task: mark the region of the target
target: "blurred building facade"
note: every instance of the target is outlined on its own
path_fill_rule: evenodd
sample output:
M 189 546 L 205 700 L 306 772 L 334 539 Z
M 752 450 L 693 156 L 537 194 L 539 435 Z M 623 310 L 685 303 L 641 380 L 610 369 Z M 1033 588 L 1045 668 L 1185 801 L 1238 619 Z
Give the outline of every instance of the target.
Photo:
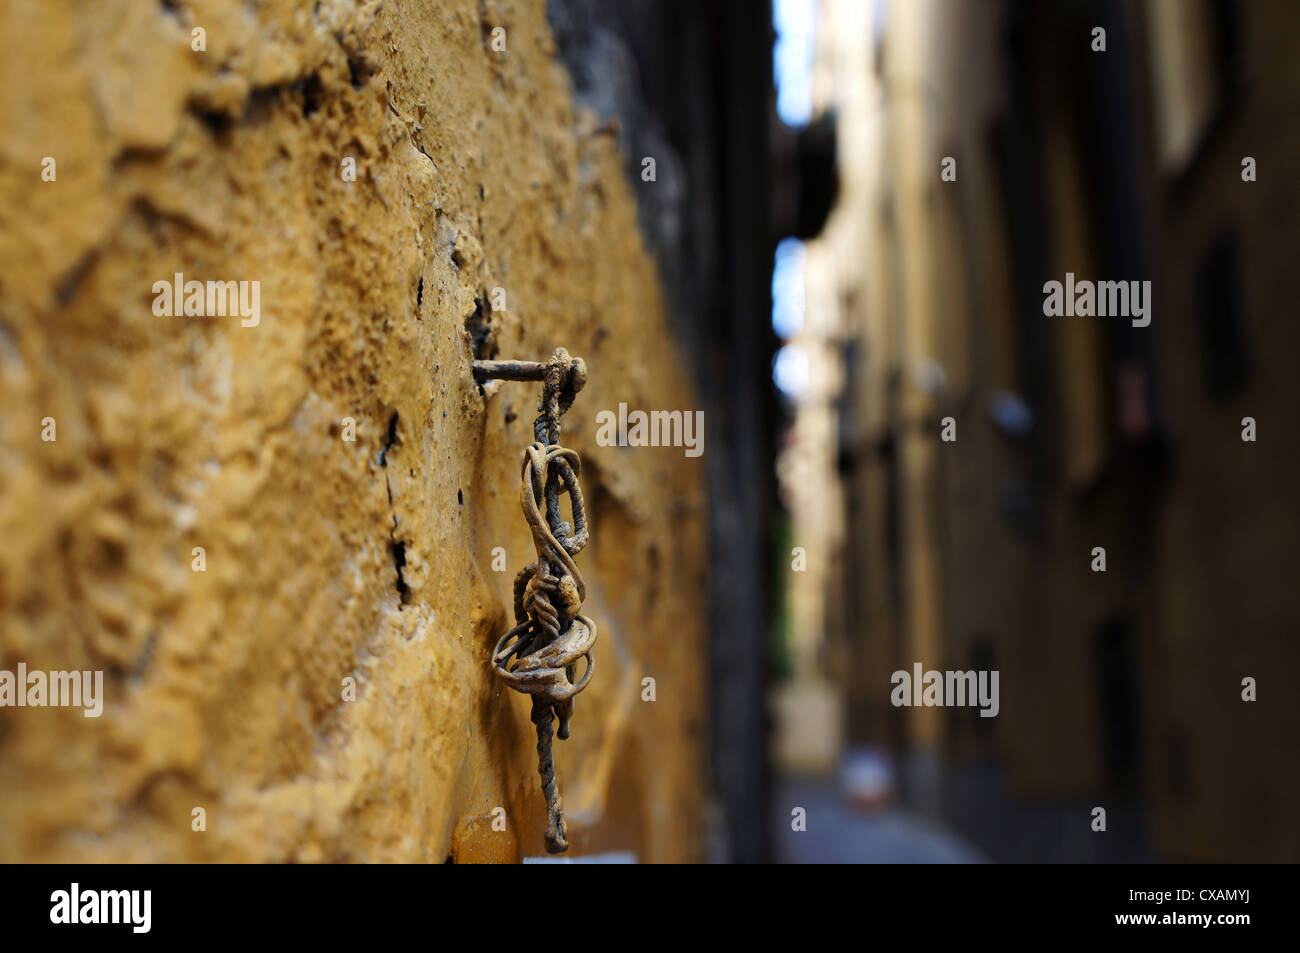
M 1295 179 L 1300 170 L 1300 77 L 1289 42 L 1300 29 L 1300 10 L 1286 3 L 1231 5 L 1205 0 L 1071 3 L 825 0 L 819 6 L 815 98 L 836 129 L 840 198 L 823 232 L 806 245 L 807 319 L 799 337 L 814 370 L 795 413 L 788 456 L 819 459 L 832 477 L 816 491 L 784 479 L 797 545 L 806 545 L 818 573 L 791 573 L 792 603 L 818 601 L 820 609 L 793 612 L 803 680 L 831 683 L 843 704 L 846 744 L 882 747 L 899 754 L 904 797 L 953 823 L 995 859 L 1124 859 L 1293 860 L 1300 856 L 1293 738 L 1300 724 L 1290 687 L 1300 670 L 1300 600 L 1290 576 L 1298 461 L 1289 410 L 1298 404 L 1292 358 L 1298 337 L 1287 310 L 1297 297 Z M 982 719 L 974 708 L 894 708 L 890 676 L 919 662 L 927 669 L 1000 671 L 1000 714 Z M 1151 320 L 1044 316 L 1044 282 L 1079 280 L 1151 280 Z M 1066 804 L 1030 837 L 1019 804 Z M 1105 835 L 1090 831 L 1091 807 L 1115 807 Z M 1257 680 L 1257 702 L 1242 700 L 1246 677 Z M 1242 439 L 1250 417 L 1258 439 Z

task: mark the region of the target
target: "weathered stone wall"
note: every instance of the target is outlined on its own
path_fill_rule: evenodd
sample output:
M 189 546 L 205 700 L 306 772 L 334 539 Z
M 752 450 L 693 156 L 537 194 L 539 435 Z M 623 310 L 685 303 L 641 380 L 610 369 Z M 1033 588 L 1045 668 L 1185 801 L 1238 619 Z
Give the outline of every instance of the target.
M 615 143 L 593 115 L 576 110 L 540 2 L 11 0 L 0 15 L 0 670 L 105 670 L 103 717 L 63 708 L 0 708 L 0 860 L 466 861 L 542 854 L 543 808 L 527 701 L 489 674 L 489 648 L 510 623 L 510 583 L 534 551 L 517 503 L 520 451 L 531 439 L 535 385 L 472 383 L 473 356 L 545 359 L 559 345 L 587 359 L 591 380 L 565 421 L 564 442 L 580 452 L 595 540 L 578 558 L 589 585 L 585 610 L 600 626 L 594 681 L 578 701 L 572 739 L 555 744 L 574 853 L 631 848 L 643 860 L 694 859 L 701 839 L 705 519 L 699 462 L 676 449 L 597 447 L 595 416 L 600 409 L 693 407 Z M 188 279 L 260 281 L 260 319 L 156 316 L 153 285 L 180 272 Z M 491 830 L 495 806 L 506 808 L 508 832 Z M 656 678 L 656 702 L 641 701 L 645 676 Z M 193 808 L 206 809 L 206 832 L 192 831 Z M 356 701 L 342 701 L 345 678 L 357 681 Z M 493 571 L 496 546 L 506 550 L 506 572 Z M 504 28 L 505 52 L 491 49 L 494 28 Z M 206 51 L 192 50 L 194 28 L 205 30 Z M 193 570 L 194 547 L 203 547 L 206 572 Z

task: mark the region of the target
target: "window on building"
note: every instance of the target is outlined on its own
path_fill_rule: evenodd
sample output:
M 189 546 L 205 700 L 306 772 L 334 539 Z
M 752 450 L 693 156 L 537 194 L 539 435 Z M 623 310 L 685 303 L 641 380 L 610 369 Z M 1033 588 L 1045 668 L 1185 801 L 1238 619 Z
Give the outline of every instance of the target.
M 1228 109 L 1241 79 L 1240 44 L 1237 23 L 1241 13 L 1224 0 L 1152 0 L 1146 5 L 1148 42 L 1154 98 L 1158 159 L 1163 169 L 1176 175 L 1184 171 L 1193 160 L 1211 127 Z
M 1198 268 L 1196 281 L 1204 383 L 1207 393 L 1217 399 L 1227 399 L 1240 391 L 1248 376 L 1248 349 L 1241 295 L 1240 258 L 1238 242 L 1232 233 L 1225 233 L 1215 240 Z

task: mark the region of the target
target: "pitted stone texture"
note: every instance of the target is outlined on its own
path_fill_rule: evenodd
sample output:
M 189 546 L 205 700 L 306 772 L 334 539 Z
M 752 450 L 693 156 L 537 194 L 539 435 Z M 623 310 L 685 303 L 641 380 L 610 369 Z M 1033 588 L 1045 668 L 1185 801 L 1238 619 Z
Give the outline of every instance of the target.
M 690 860 L 699 853 L 703 751 L 704 506 L 699 463 L 672 449 L 598 447 L 594 417 L 601 409 L 696 407 L 667 330 L 657 276 L 636 227 L 636 207 L 612 141 L 575 108 L 539 2 L 181 2 L 10 0 L 0 17 L 0 489 L 0 668 L 104 669 L 106 708 L 98 720 L 69 709 L 0 708 L 0 861 L 422 861 L 506 859 L 541 853 L 544 816 L 527 703 L 492 678 L 488 653 L 508 624 L 511 580 L 534 553 L 517 501 L 518 453 L 529 442 L 536 387 L 473 384 L 473 356 L 543 359 L 559 344 L 588 359 L 591 380 L 565 422 L 564 443 L 579 452 L 596 540 L 582 555 L 590 590 L 583 611 L 600 622 L 602 658 L 569 740 L 556 745 L 574 853 L 633 849 L 642 860 Z M 152 285 L 181 272 L 187 279 L 260 281 L 260 324 L 244 328 L 237 317 L 156 317 Z M 645 676 L 657 677 L 658 702 L 639 700 Z M 42 157 L 57 159 L 57 181 L 41 182 Z M 42 418 L 56 418 L 57 442 L 41 441 Z M 506 53 L 490 50 L 493 27 L 506 28 Z M 206 53 L 190 49 L 193 28 L 206 30 Z M 193 808 L 206 809 L 206 832 L 192 831 Z M 194 547 L 205 549 L 206 572 L 191 570 Z M 508 832 L 492 829 L 495 807 L 505 808 Z M 496 546 L 507 552 L 505 572 L 492 570 Z M 356 701 L 342 701 L 344 679 L 355 679 Z M 339 175 L 347 157 L 356 160 L 355 182 Z

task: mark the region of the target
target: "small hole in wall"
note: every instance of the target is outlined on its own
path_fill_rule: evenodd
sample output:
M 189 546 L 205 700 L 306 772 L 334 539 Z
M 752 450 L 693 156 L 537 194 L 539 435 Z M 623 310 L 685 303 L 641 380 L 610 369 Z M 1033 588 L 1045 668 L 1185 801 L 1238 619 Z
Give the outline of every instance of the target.
M 453 864 L 455 863 L 453 855 L 448 854 L 443 864 Z
M 318 75 L 312 75 L 292 84 L 293 91 L 302 98 L 302 109 L 304 117 L 310 117 L 320 109 L 323 96 L 323 85 Z
M 402 605 L 410 604 L 410 589 L 404 578 L 404 570 L 406 563 L 405 542 L 394 540 L 391 545 L 392 553 L 396 571 L 395 588 L 399 596 Z
M 423 277 L 420 276 L 417 288 L 417 309 L 422 305 L 423 291 Z
M 369 62 L 361 55 L 349 55 L 348 60 L 349 76 L 351 85 L 354 90 L 360 90 L 377 70 L 375 66 Z
M 387 467 L 387 458 L 389 453 L 394 446 L 400 442 L 400 438 L 398 433 L 399 417 L 398 412 L 394 411 L 390 417 L 388 427 L 386 442 L 377 455 L 377 461 L 380 466 Z
M 476 297 L 474 310 L 465 320 L 465 328 L 469 335 L 474 358 L 479 360 L 494 358 L 498 350 L 493 338 L 490 314 L 485 297 L 481 294 Z
M 458 505 L 463 505 L 463 494 L 462 490 L 458 489 L 457 496 L 458 501 Z
M 200 109 L 197 113 L 199 120 L 213 137 L 222 140 L 227 139 L 234 122 L 230 116 L 215 109 Z

